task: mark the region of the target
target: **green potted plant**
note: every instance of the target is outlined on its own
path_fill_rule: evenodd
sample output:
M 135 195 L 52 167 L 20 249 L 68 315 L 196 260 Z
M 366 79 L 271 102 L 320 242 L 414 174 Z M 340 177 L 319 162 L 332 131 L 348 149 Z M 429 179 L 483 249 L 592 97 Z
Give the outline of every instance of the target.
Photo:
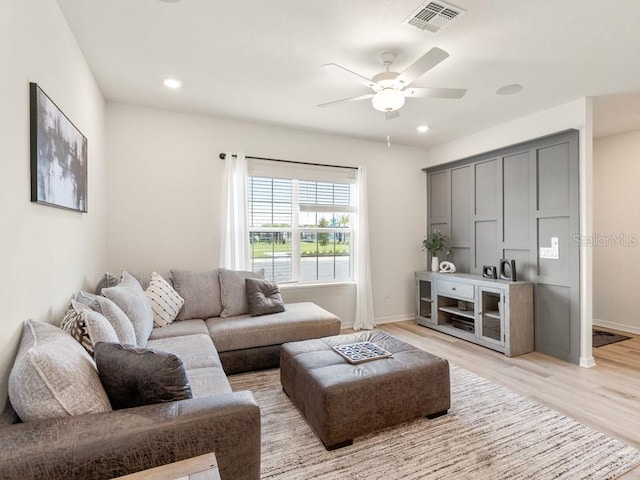
M 439 263 L 438 252 L 447 250 L 447 244 L 448 238 L 440 230 L 436 229 L 433 232 L 426 236 L 422 243 L 422 249 L 428 251 L 432 256 L 432 261 L 431 270 L 435 272 L 439 271 Z

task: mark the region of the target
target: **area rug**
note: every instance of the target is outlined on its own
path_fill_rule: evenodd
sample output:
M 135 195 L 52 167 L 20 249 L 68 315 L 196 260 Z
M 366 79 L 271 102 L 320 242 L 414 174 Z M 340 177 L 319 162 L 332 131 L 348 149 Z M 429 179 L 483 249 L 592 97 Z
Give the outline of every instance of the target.
M 451 365 L 452 406 L 447 415 L 431 420 L 423 418 L 355 439 L 353 445 L 328 452 L 280 387 L 278 369 L 232 376 L 230 380 L 234 391 L 251 390 L 261 409 L 262 423 L 262 479 L 297 480 L 321 479 L 428 479 L 437 480 L 486 479 L 613 479 L 640 464 L 639 451 L 477 375 Z
M 616 334 L 609 332 L 593 329 L 593 339 L 592 343 L 595 348 L 630 339 L 630 337 Z

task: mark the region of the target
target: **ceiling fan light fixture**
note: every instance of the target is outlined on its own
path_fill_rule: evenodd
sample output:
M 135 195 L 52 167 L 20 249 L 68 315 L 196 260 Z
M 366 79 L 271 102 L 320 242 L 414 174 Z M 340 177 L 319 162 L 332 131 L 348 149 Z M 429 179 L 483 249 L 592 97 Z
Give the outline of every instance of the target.
M 393 88 L 388 87 L 383 89 L 373 96 L 372 101 L 373 109 L 384 112 L 391 112 L 399 109 L 405 104 L 405 97 L 403 93 Z

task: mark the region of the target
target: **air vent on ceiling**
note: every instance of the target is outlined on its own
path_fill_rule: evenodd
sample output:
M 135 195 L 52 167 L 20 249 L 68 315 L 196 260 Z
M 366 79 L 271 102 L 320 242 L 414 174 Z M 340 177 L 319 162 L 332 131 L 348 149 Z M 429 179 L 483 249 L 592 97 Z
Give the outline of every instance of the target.
M 411 25 L 421 30 L 427 30 L 434 33 L 437 33 L 447 27 L 452 21 L 465 12 L 465 10 L 438 0 L 439 1 L 430 1 L 420 6 L 408 17 L 402 23 Z

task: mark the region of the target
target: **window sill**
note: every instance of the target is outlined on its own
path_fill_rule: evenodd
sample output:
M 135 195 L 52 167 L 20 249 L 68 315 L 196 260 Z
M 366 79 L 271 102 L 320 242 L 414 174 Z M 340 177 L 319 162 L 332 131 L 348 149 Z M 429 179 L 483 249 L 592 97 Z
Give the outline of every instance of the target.
M 312 289 L 323 288 L 321 289 L 333 288 L 356 287 L 356 281 L 345 281 L 343 282 L 321 283 L 290 284 L 279 284 L 280 289 L 283 291 L 291 291 Z

